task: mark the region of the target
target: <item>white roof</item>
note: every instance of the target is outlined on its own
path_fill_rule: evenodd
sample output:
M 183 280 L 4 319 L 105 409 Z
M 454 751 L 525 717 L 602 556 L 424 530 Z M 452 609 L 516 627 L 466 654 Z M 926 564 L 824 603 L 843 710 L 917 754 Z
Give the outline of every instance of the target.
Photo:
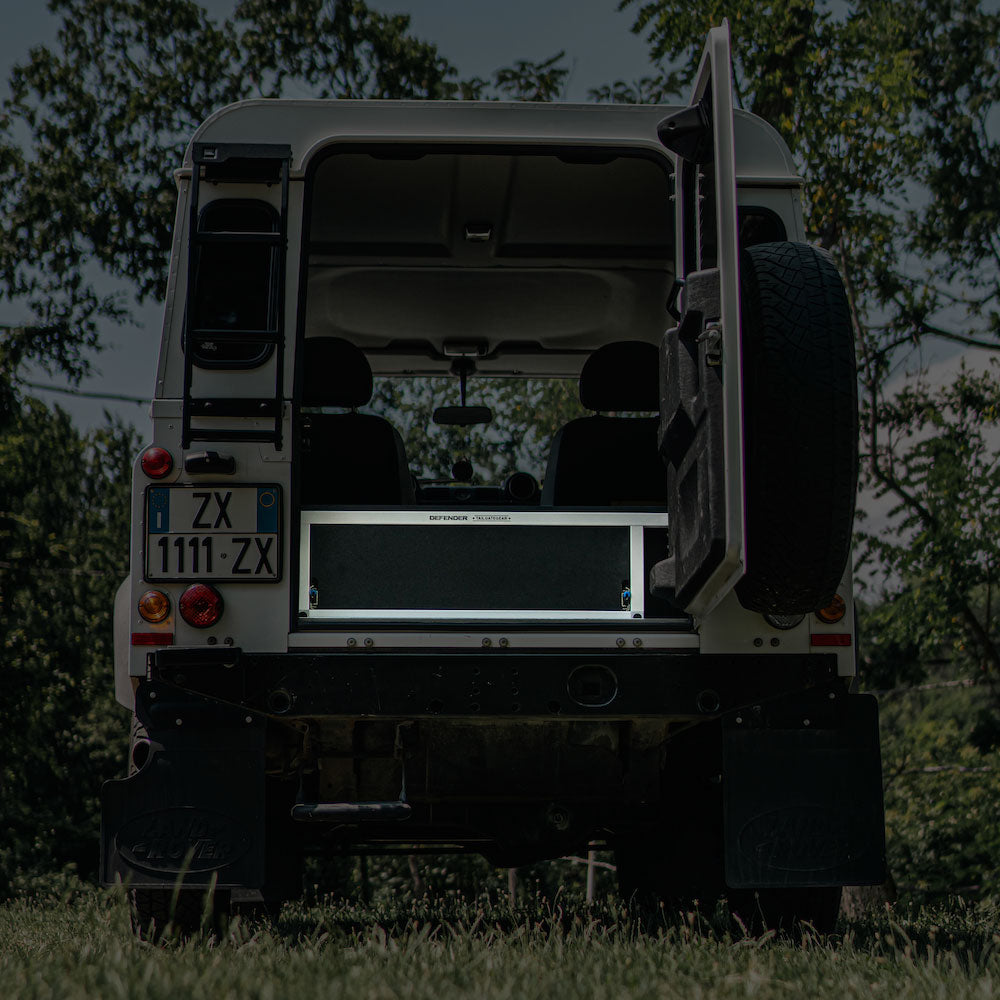
M 672 157 L 657 141 L 656 124 L 665 116 L 680 109 L 676 106 L 652 105 L 437 101 L 273 100 L 260 99 L 231 104 L 209 117 L 199 128 L 191 142 L 288 143 L 292 149 L 292 172 L 302 172 L 314 152 L 336 141 L 393 139 L 398 141 L 563 143 L 595 145 L 642 145 Z M 744 111 L 735 112 L 737 175 L 742 183 L 799 183 L 793 159 L 780 135 L 768 123 Z M 184 168 L 190 169 L 192 162 L 190 145 L 185 155 Z

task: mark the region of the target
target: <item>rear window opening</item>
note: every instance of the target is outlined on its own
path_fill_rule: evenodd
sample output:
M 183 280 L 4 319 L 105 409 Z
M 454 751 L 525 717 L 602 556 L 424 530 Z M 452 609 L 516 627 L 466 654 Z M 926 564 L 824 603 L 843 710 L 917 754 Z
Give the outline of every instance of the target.
M 668 319 L 664 306 L 673 279 L 674 227 L 669 159 L 637 148 L 392 145 L 337 144 L 312 166 L 308 183 L 303 364 L 308 386 L 303 397 L 302 501 L 305 506 L 392 505 L 662 506 L 665 488 L 653 499 L 628 487 L 616 494 L 607 484 L 620 477 L 612 424 L 642 425 L 656 473 L 666 476 L 655 450 L 655 390 L 643 401 L 629 400 L 631 375 L 616 369 L 613 376 L 623 386 L 613 398 L 582 405 L 577 384 L 588 358 L 606 345 L 629 342 L 646 348 L 634 380 L 655 381 L 655 349 Z M 552 492 L 553 448 L 563 442 L 563 458 L 586 446 L 575 440 L 597 425 L 610 432 L 592 455 L 595 490 L 559 500 Z M 462 407 L 463 370 L 466 404 L 490 409 L 490 423 L 434 422 L 435 409 Z M 311 376 L 322 369 L 353 372 L 356 386 L 334 385 Z M 330 468 L 354 466 L 356 484 L 337 486 Z M 328 446 L 331 433 L 344 439 L 348 433 L 367 445 Z M 345 360 L 336 344 L 350 344 L 362 359 Z M 369 456 L 379 448 L 385 456 L 378 471 Z M 395 463 L 398 477 L 383 471 Z
M 644 150 L 485 146 L 463 147 L 337 144 L 309 172 L 305 268 L 306 302 L 304 335 L 346 338 L 364 351 L 377 374 L 448 375 L 455 355 L 449 345 L 474 342 L 477 373 L 531 376 L 577 376 L 588 353 L 617 339 L 658 341 L 663 331 L 665 299 L 673 280 L 674 228 L 670 160 Z
M 205 241 L 198 251 L 191 323 L 198 335 L 192 338 L 195 364 L 203 368 L 248 368 L 263 364 L 273 353 L 273 344 L 254 343 L 277 325 L 277 245 L 270 236 L 278 233 L 279 220 L 277 211 L 267 202 L 248 199 L 218 199 L 205 206 L 199 216 L 199 235 Z M 240 333 L 246 333 L 246 340 L 229 339 Z
M 393 505 L 518 505 L 663 508 L 666 494 L 666 470 L 657 450 L 658 400 L 657 347 L 638 341 L 606 345 L 588 358 L 579 379 L 476 375 L 474 362 L 464 359 L 457 376 L 372 376 L 366 356 L 356 346 L 341 338 L 310 338 L 302 347 L 306 368 L 301 424 L 301 498 L 304 506 Z

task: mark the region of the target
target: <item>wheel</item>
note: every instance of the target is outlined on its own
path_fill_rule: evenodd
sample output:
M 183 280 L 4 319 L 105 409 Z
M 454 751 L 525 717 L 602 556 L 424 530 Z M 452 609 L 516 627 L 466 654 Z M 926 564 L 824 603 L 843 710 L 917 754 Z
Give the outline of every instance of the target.
M 701 850 L 694 854 L 678 852 L 664 825 L 645 834 L 634 833 L 615 842 L 615 859 L 620 897 L 642 914 L 662 912 L 668 919 L 696 911 L 709 921 L 713 918 L 719 901 L 725 892 L 718 852 Z
M 624 829 L 615 837 L 615 857 L 621 897 L 642 912 L 662 912 L 669 917 L 695 912 L 717 930 L 726 925 L 717 906 L 723 898 L 727 902 L 734 932 L 739 933 L 741 926 L 754 935 L 770 929 L 789 932 L 805 921 L 821 934 L 833 931 L 840 906 L 841 888 L 733 889 L 726 886 L 723 860 L 725 853 L 722 738 L 721 723 L 711 722 L 681 732 L 667 744 L 662 775 L 663 801 L 669 804 L 660 816 L 643 825 Z
M 761 244 L 748 248 L 742 256 L 742 346 L 743 362 L 747 573 L 735 587 L 739 600 L 747 609 L 764 613 L 806 614 L 829 603 L 841 579 L 849 556 L 858 473 L 857 389 L 853 331 L 844 285 L 828 253 L 805 243 L 782 242 Z
M 753 935 L 769 930 L 789 933 L 806 923 L 820 934 L 833 933 L 841 905 L 842 887 L 835 887 L 729 890 L 727 894 L 730 914 Z
M 668 916 L 695 911 L 710 919 L 714 916 L 719 899 L 725 895 L 723 856 L 722 746 L 721 722 L 711 721 L 679 733 L 666 744 L 661 774 L 663 810 L 644 825 L 625 828 L 615 838 L 615 859 L 621 896 L 642 910 L 663 909 Z
M 724 887 L 720 864 L 707 852 L 687 857 L 681 864 L 665 840 L 648 839 L 619 842 L 615 853 L 620 895 L 641 912 L 650 913 L 661 908 L 668 917 L 695 912 L 713 924 L 719 900 L 725 899 L 735 931 L 745 930 L 754 936 L 769 930 L 790 933 L 806 924 L 820 934 L 833 933 L 840 908 L 842 889 L 838 887 L 734 890 Z
M 190 937 L 203 930 L 218 931 L 229 910 L 229 893 L 219 891 L 212 893 L 210 898 L 206 898 L 206 891 L 201 889 L 158 889 L 132 889 L 129 894 L 131 923 L 134 932 L 143 940 L 158 942 L 174 934 L 182 938 Z

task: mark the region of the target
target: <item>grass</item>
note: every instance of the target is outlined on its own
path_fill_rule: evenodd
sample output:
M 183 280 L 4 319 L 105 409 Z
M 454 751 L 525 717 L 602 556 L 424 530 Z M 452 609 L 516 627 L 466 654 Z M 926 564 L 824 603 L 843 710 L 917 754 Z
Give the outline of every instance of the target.
M 1000 990 L 1000 910 L 955 903 L 933 910 L 877 915 L 844 927 L 839 935 L 821 942 L 806 932 L 790 940 L 700 932 L 692 924 L 654 919 L 642 925 L 615 903 L 559 905 L 536 899 L 514 909 L 505 903 L 464 902 L 453 897 L 370 904 L 344 902 L 312 907 L 287 905 L 274 922 L 234 920 L 225 934 L 158 946 L 138 941 L 131 933 L 124 894 L 83 888 L 60 897 L 25 898 L 0 905 L 0 995 L 6 1000 L 124 998 L 151 1000 L 203 997 L 213 1000 L 348 998 L 352 1000 L 482 998 L 696 998 L 847 997 L 937 998 L 990 997 Z

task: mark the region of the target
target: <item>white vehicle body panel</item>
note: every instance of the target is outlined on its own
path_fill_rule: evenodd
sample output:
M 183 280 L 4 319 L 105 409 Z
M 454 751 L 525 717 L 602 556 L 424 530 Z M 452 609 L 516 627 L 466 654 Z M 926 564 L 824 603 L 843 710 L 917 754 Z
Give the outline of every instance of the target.
M 287 218 L 287 264 L 284 289 L 283 446 L 251 442 L 228 442 L 223 449 L 235 459 L 235 474 L 224 477 L 184 473 L 185 457 L 216 445 L 195 442 L 186 452 L 181 448 L 184 306 L 186 299 L 191 149 L 177 175 L 179 194 L 152 416 L 154 443 L 172 452 L 173 471 L 155 486 L 181 483 L 224 486 L 276 484 L 284 495 L 280 581 L 268 584 L 225 583 L 226 611 L 219 628 L 201 630 L 185 625 L 175 609 L 186 584 L 166 580 L 156 584 L 172 599 L 172 614 L 163 622 L 151 626 L 138 615 L 137 600 L 151 586 L 144 578 L 145 488 L 153 482 L 134 466 L 131 574 L 116 600 L 116 695 L 131 707 L 132 680 L 146 676 L 147 645 L 129 645 L 129 633 L 169 633 L 175 646 L 232 646 L 259 652 L 338 648 L 405 648 L 432 645 L 448 648 L 506 643 L 518 649 L 587 648 L 747 651 L 756 636 L 768 643 L 774 631 L 725 595 L 742 570 L 742 507 L 735 499 L 730 509 L 730 558 L 698 598 L 695 625 L 688 633 L 650 629 L 644 622 L 607 621 L 604 628 L 574 629 L 571 619 L 557 626 L 526 622 L 495 627 L 482 615 L 482 626 L 456 621 L 453 627 L 428 631 L 419 622 L 390 626 L 372 621 L 363 627 L 330 619 L 324 631 L 297 631 L 297 615 L 302 603 L 298 570 L 299 514 L 293 508 L 292 451 L 295 354 L 300 316 L 305 183 L 314 158 L 340 143 L 500 144 L 634 148 L 673 167 L 673 158 L 656 139 L 656 123 L 678 108 L 454 102 L 273 101 L 259 100 L 223 108 L 199 128 L 194 143 L 288 143 L 292 150 Z M 798 179 L 791 156 L 775 129 L 751 115 L 736 110 L 731 143 L 721 134 L 726 169 L 737 194 L 719 224 L 724 269 L 737 275 L 735 221 L 736 204 L 767 208 L 780 218 L 790 239 L 804 238 Z M 193 394 L 235 398 L 267 393 L 273 385 L 276 356 L 255 370 L 238 372 L 194 368 Z M 723 303 L 726 379 L 739 386 L 738 301 L 730 285 Z M 734 481 L 742 482 L 739 394 L 727 402 L 726 431 Z M 215 198 L 247 197 L 238 185 L 202 183 L 202 205 Z M 779 651 L 803 650 L 810 625 L 806 622 L 794 636 L 782 633 Z M 255 189 L 253 196 L 279 206 L 276 187 Z M 707 86 L 712 60 L 707 54 L 696 90 Z M 853 673 L 853 656 L 840 650 L 842 673 Z M 723 42 L 713 34 L 715 68 L 718 73 Z

